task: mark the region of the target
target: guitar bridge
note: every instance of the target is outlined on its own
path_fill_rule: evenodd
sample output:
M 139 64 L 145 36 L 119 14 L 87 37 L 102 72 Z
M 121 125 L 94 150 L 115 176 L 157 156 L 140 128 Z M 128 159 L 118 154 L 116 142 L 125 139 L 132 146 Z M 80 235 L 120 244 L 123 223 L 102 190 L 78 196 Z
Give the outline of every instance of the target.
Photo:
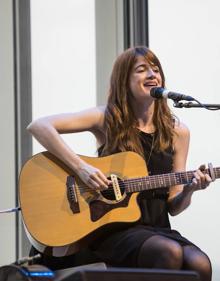
M 75 187 L 75 178 L 72 176 L 68 176 L 67 179 L 66 183 L 67 191 L 67 196 L 69 203 L 71 209 L 73 213 L 80 213 L 80 211 L 78 199 Z

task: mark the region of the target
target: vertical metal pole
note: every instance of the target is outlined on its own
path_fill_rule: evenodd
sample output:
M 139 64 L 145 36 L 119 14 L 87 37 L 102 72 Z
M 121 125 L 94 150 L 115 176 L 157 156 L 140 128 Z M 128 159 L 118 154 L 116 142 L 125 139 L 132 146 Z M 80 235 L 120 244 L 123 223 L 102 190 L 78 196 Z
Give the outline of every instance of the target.
M 131 47 L 131 46 L 142 45 L 149 46 L 148 22 L 148 0 L 124 0 L 123 4 L 124 6 L 124 43 L 125 49 Z
M 14 24 L 13 22 L 14 30 L 13 29 L 14 37 L 14 73 L 15 87 L 14 91 L 15 95 L 15 146 L 15 162 L 15 176 L 16 188 L 15 192 L 16 196 L 16 206 L 18 206 L 18 180 L 20 171 L 22 166 L 32 153 L 32 143 L 31 136 L 27 134 L 26 128 L 32 118 L 32 102 L 31 79 L 31 45 L 30 22 L 30 0 L 13 0 L 13 14 Z M 22 225 L 20 214 L 16 214 L 16 258 L 25 255 L 28 251 L 29 242 L 28 244 Z

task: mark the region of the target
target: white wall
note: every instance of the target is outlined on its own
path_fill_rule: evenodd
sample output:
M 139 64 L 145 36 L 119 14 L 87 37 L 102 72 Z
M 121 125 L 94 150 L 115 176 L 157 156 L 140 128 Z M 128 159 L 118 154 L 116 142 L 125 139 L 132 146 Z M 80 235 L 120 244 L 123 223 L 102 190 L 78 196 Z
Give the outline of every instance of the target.
M 0 128 L 1 135 L 0 140 L 0 186 L 0 210 L 15 207 L 15 148 L 14 100 L 14 76 L 13 53 L 13 28 L 12 1 L 6 0 L 1 0 L 0 3 L 0 65 Z M 0 266 L 11 263 L 15 261 L 15 214 L 0 214 Z
M 89 0 L 81 0 L 77 1 L 67 0 L 41 0 L 35 1 L 31 0 L 31 23 L 32 45 L 32 77 L 33 99 L 33 120 L 42 116 L 66 112 L 72 112 L 95 106 L 96 104 L 96 93 L 95 34 L 95 1 Z M 82 134 L 67 135 L 63 136 L 70 146 L 79 154 L 92 155 L 96 149 L 95 139 L 88 133 L 80 133 Z M 33 153 L 44 150 L 35 140 L 33 146 Z
M 31 21 L 32 65 L 32 84 L 33 120 L 46 115 L 56 114 L 64 112 L 74 112 L 105 103 L 109 82 L 110 73 L 114 59 L 121 50 L 123 43 L 123 38 L 118 39 L 123 29 L 122 22 L 122 0 L 64 0 L 31 0 Z M 92 156 L 96 155 L 96 142 L 94 136 L 87 132 L 84 133 L 63 135 L 64 139 L 75 152 L 79 154 Z M 34 139 L 33 139 L 33 155 L 45 149 Z
M 158 56 L 162 63 L 167 80 L 167 88 L 179 92 L 190 95 L 204 103 L 211 103 L 220 104 L 219 82 L 220 64 L 220 35 L 219 31 L 220 21 L 219 12 L 220 8 L 220 4 L 218 0 L 187 0 L 149 0 L 149 37 L 150 47 Z M 192 205 L 183 213 L 177 217 L 171 218 L 173 227 L 181 231 L 181 233 L 199 246 L 208 254 L 211 259 L 213 267 L 213 281 L 220 281 L 220 261 L 219 257 L 220 241 L 220 222 L 219 218 L 220 212 L 219 202 L 220 194 L 220 181 L 216 180 L 207 190 L 196 193 L 193 197 Z M 220 133 L 219 129 L 220 119 L 220 111 L 211 111 L 193 108 L 189 109 L 173 109 L 174 113 L 179 116 L 182 121 L 187 124 L 191 131 L 191 141 L 188 162 L 188 169 L 194 169 L 203 163 L 212 162 L 214 166 L 220 166 L 220 151 L 219 147 L 220 139 Z

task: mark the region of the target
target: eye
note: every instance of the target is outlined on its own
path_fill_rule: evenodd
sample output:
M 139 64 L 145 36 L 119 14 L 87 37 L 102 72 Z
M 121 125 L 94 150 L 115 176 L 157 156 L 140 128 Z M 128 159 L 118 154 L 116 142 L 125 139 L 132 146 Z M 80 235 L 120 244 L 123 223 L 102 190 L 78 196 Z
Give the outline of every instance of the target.
M 146 68 L 142 66 L 140 67 L 138 67 L 136 71 L 138 72 L 136 73 L 140 73 L 146 71 Z
M 157 73 L 159 73 L 159 67 L 157 66 L 152 66 L 152 70 Z

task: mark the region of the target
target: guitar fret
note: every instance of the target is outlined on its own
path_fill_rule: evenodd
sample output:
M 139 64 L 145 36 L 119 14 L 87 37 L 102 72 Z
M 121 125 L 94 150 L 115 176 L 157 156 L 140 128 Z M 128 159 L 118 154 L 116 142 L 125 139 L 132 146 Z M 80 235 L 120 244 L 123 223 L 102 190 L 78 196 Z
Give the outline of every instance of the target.
M 152 177 L 152 182 L 150 183 L 151 189 L 155 189 L 156 185 L 155 181 L 155 177 Z
M 136 178 L 125 180 L 127 184 L 127 192 L 138 192 L 146 190 L 151 190 L 159 188 L 168 187 L 175 185 L 185 184 L 190 183 L 193 177 L 195 171 L 189 171 L 187 172 L 180 172 L 157 175 L 156 175 L 144 177 Z M 214 173 L 216 178 L 220 178 L 220 167 L 216 168 L 213 168 Z M 205 172 L 209 172 L 208 168 Z
M 194 172 L 196 171 L 191 171 L 187 173 L 186 178 L 186 182 L 184 183 L 191 183 L 192 180 L 194 176 Z
M 169 175 L 167 176 L 168 182 L 168 186 L 171 186 L 172 185 L 170 176 Z
M 177 173 L 175 177 L 174 176 L 175 180 L 175 184 L 177 185 L 180 185 L 181 183 L 181 177 L 180 173 Z
M 139 191 L 138 186 L 139 182 L 135 180 L 132 180 L 134 181 L 130 183 L 130 188 L 132 192 L 138 192 Z
M 143 182 L 140 181 L 140 183 L 139 181 L 137 186 L 139 190 L 142 190 L 143 188 Z
M 145 185 L 147 189 L 150 189 L 151 187 L 149 178 L 146 178 L 145 181 Z
M 171 173 L 169 177 L 170 182 L 170 186 L 177 184 L 176 181 L 176 177 L 174 173 Z
M 184 183 L 185 184 L 190 183 L 192 180 L 194 171 L 190 171 L 192 172 L 185 173 L 186 177 Z
M 186 184 L 188 182 L 187 177 L 188 177 L 187 173 L 183 173 L 185 172 L 181 173 L 180 172 L 181 182 L 182 184 Z
M 189 182 L 189 178 L 187 173 L 186 176 L 187 182 Z
M 134 187 L 134 191 L 137 192 L 139 190 L 138 187 L 139 182 L 137 181 L 135 181 Z
M 164 187 L 165 185 L 165 180 L 163 176 L 159 175 L 158 175 L 155 177 L 156 179 L 155 183 L 157 183 L 157 187 Z
M 171 186 L 172 185 L 172 181 L 171 174 L 166 174 L 164 175 L 165 183 L 165 188 L 167 186 Z
M 162 176 L 158 176 L 159 185 L 162 187 L 166 186 L 165 185 L 165 182 Z

